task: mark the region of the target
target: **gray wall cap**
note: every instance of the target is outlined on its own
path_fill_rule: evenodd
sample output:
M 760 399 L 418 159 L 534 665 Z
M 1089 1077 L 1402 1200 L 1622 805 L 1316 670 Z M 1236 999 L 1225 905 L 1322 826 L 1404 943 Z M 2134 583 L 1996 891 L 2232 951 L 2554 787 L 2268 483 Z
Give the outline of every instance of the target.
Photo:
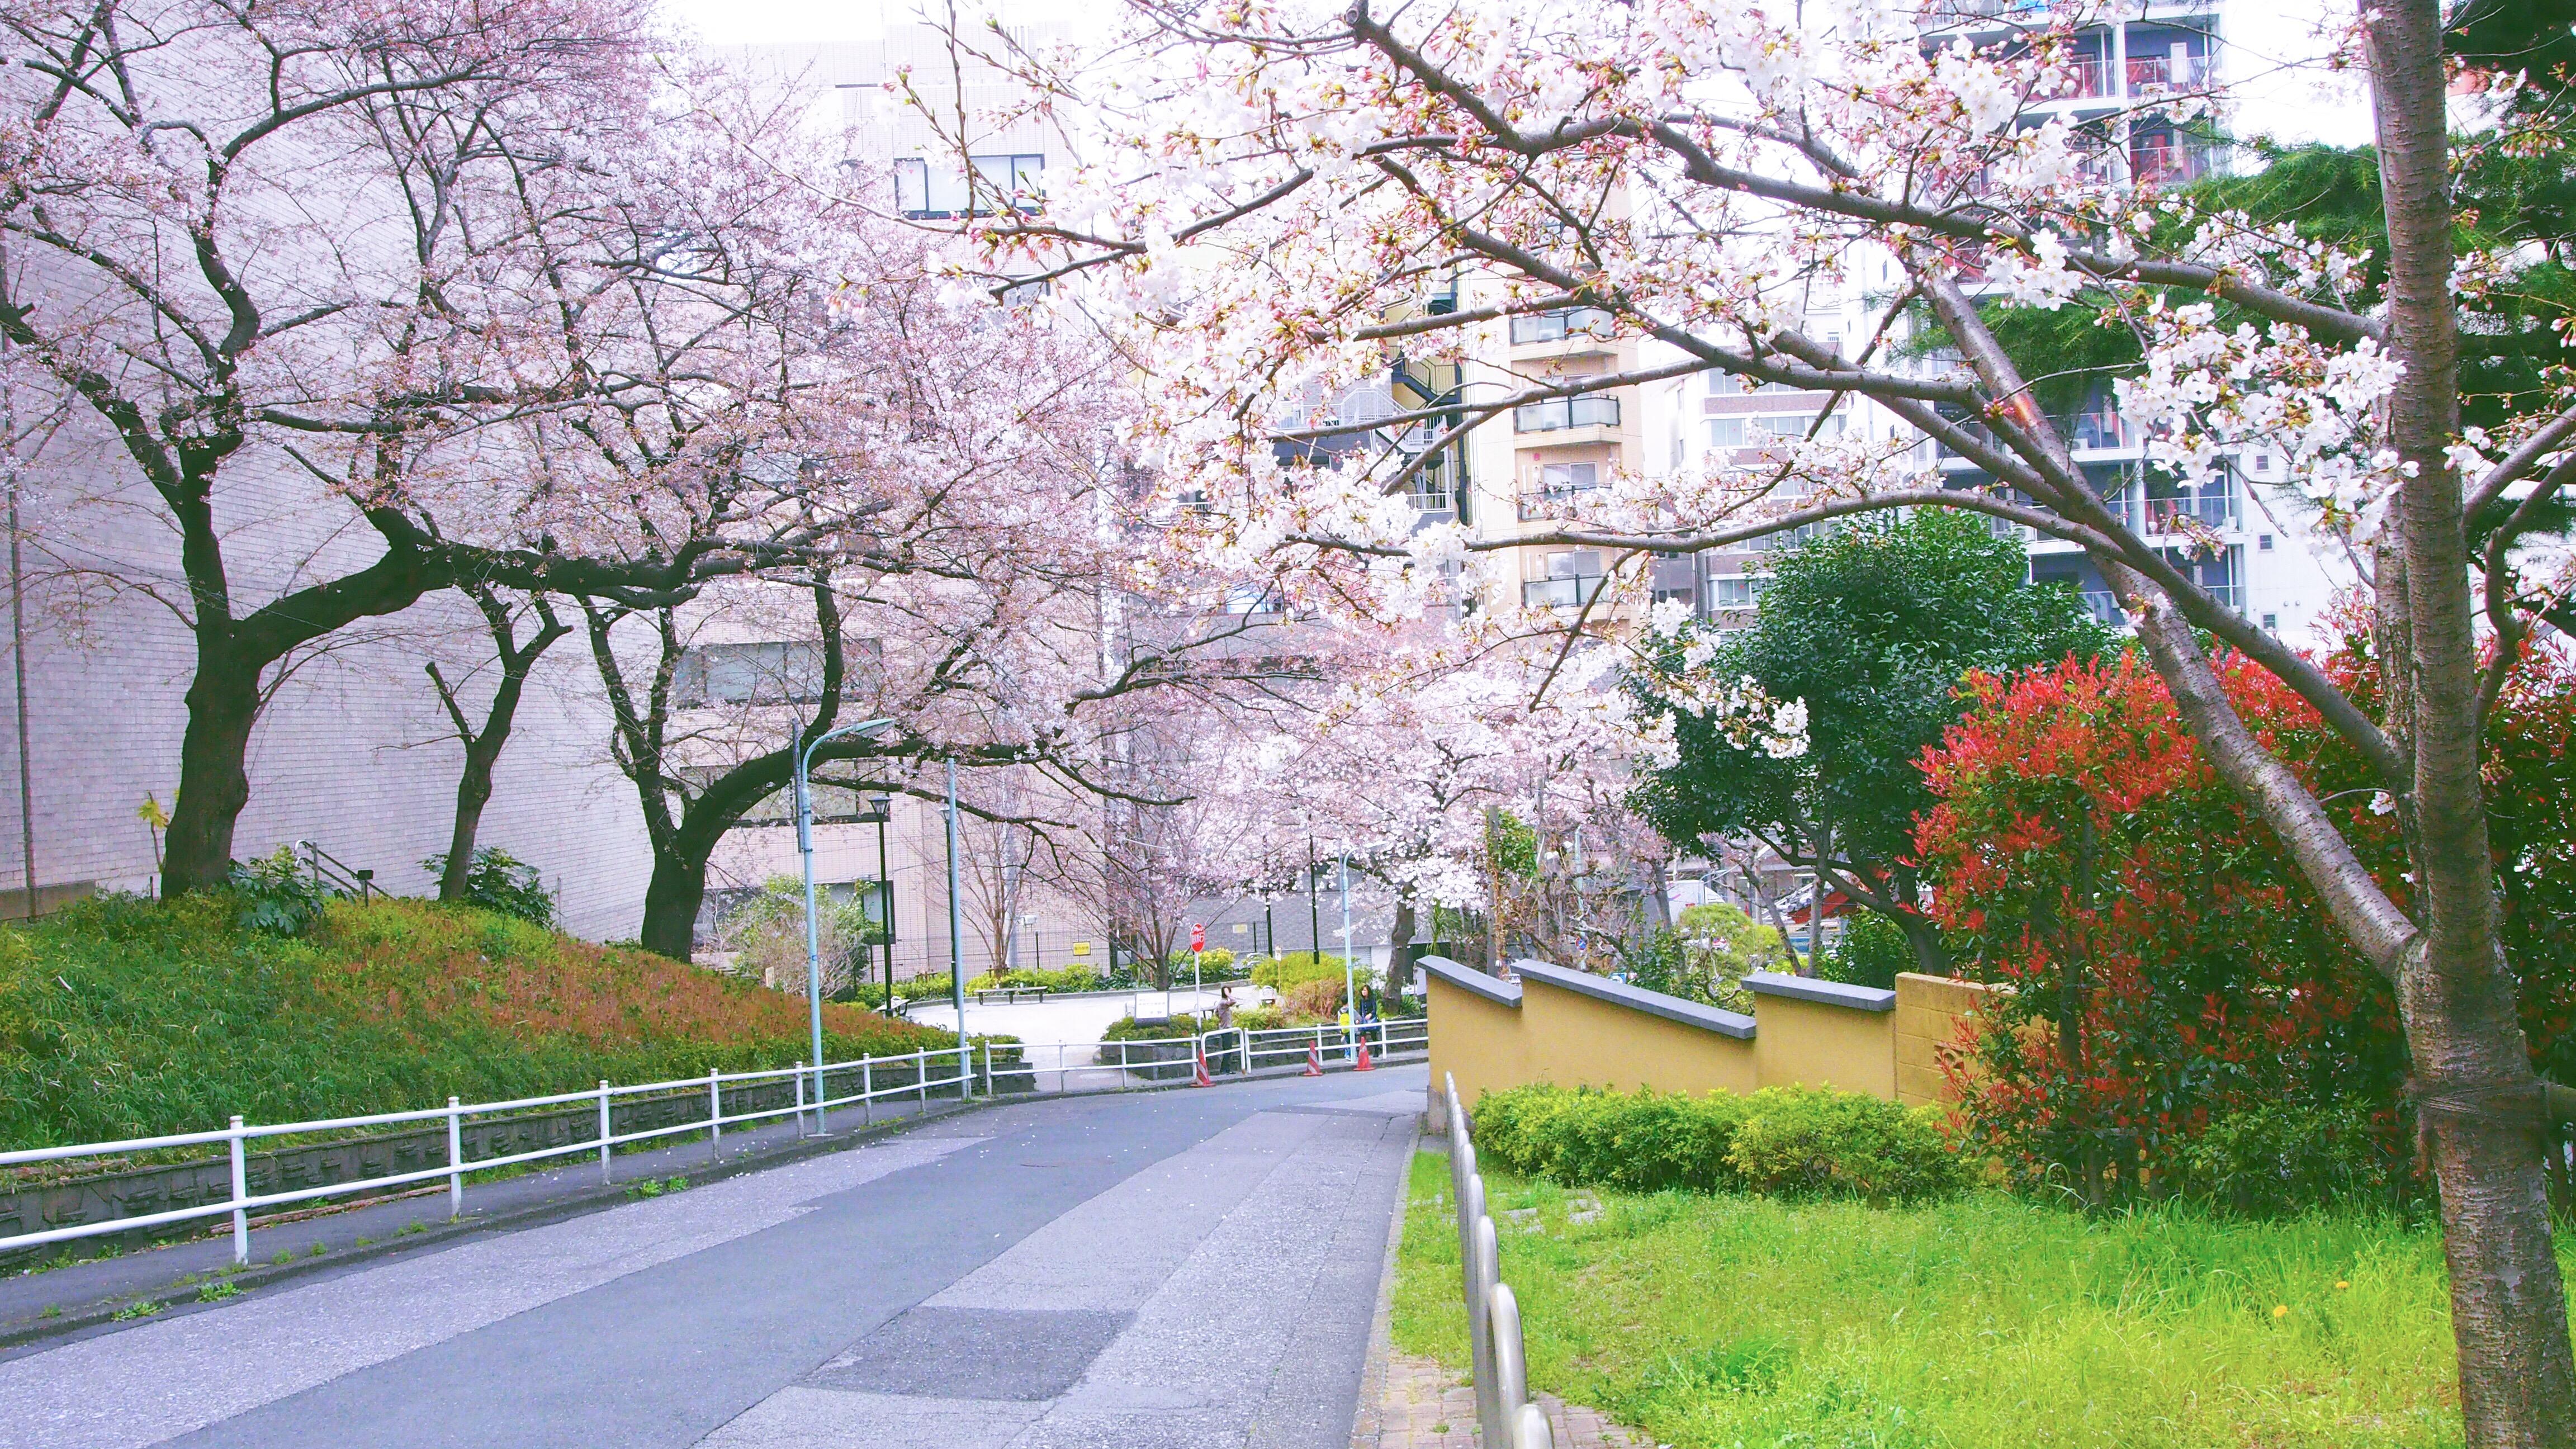
M 1518 1008 L 1522 992 L 1517 984 L 1501 980 L 1447 958 L 1426 954 L 1416 960 L 1416 965 L 1446 983 L 1498 1004 Z
M 1524 978 L 1593 997 L 1606 1002 L 1740 1040 L 1751 1040 L 1756 1032 L 1755 1018 L 1622 983 L 1607 977 L 1576 971 L 1533 960 L 1513 961 L 1512 968 Z
M 1891 1012 L 1897 1003 L 1894 990 L 1870 988 L 1819 979 L 1763 971 L 1746 974 L 1741 980 L 1744 987 L 1758 994 L 1778 996 L 1858 1010 L 1877 1012 Z

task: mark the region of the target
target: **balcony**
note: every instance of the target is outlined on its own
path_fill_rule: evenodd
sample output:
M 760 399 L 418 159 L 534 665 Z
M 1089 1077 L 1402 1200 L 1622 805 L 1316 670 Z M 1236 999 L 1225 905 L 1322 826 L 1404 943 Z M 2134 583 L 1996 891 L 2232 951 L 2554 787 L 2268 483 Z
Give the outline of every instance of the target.
M 2128 150 L 2132 179 L 2140 186 L 2177 187 L 2190 184 L 2209 174 L 2212 169 L 2209 148 L 2197 143 L 2185 141 L 2169 133 L 2146 133 L 2133 136 Z
M 2145 501 L 2147 532 L 2155 534 L 2171 534 L 2201 528 L 2221 532 L 2236 532 L 2241 526 L 2238 495 L 2231 484 L 2223 482 L 2197 492 L 2187 491 L 2170 496 L 2149 496 Z
M 2070 67 L 2072 82 L 2070 88 L 2060 94 L 2059 99 L 2087 99 L 2111 96 L 2111 67 L 2105 57 L 2096 54 L 2079 57 Z
M 1573 608 L 1589 603 L 1598 594 L 1607 576 L 1594 574 L 1528 580 L 1523 583 L 1523 603 L 1525 608 Z
M 1511 318 L 1509 330 L 1511 344 L 1516 347 L 1557 343 L 1573 338 L 1587 338 L 1606 341 L 1614 334 L 1615 322 L 1611 314 L 1605 310 L 1587 307 L 1575 307 Z
M 1569 518 L 1597 489 L 1591 488 L 1568 488 L 1564 489 L 1541 489 L 1523 492 L 1516 497 L 1516 515 L 1521 522 Z
M 1515 433 L 1551 432 L 1584 427 L 1616 427 L 1620 422 L 1620 407 L 1617 398 L 1604 395 L 1584 395 L 1524 405 L 1513 409 L 1513 424 Z
M 2193 89 L 2207 84 L 2210 79 L 2210 68 L 2205 57 L 2188 55 L 2155 54 L 2128 56 L 2125 65 L 2125 79 L 2128 93 L 2135 95 L 2153 89 Z

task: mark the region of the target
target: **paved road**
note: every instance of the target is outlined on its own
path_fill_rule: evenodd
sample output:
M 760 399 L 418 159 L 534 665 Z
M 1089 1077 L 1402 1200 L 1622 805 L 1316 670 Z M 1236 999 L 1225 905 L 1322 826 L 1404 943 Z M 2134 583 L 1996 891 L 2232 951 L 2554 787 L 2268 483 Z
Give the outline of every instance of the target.
M 1423 1097 L 1423 1067 L 1014 1105 L 937 1120 L 889 1140 L 537 1228 L 468 1239 L 0 1363 L 0 1446 L 117 1449 L 133 1446 L 711 1446 L 903 1445 L 931 1449 L 1153 1449 L 1223 1445 L 1324 1449 L 1347 1446 L 1391 1210 Z

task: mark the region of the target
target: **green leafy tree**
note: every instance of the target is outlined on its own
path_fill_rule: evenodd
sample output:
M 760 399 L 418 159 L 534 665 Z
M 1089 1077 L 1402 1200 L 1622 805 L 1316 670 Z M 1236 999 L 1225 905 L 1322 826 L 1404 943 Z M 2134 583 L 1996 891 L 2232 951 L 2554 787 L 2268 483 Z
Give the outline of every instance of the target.
M 1737 747 L 1719 736 L 1720 723 L 1662 704 L 1675 723 L 1680 760 L 1645 780 L 1634 803 L 1669 840 L 1693 848 L 1706 836 L 1753 837 L 1801 869 L 1820 869 L 1831 887 L 1900 926 L 1922 970 L 1946 969 L 1940 933 L 1923 913 L 1920 881 L 1910 858 L 1912 819 L 1931 802 L 1916 762 L 1962 714 L 1953 690 L 1970 670 L 2004 674 L 2071 655 L 2086 659 L 2111 647 L 2113 638 L 2066 585 L 2031 586 L 2020 543 L 1995 537 L 1974 515 L 1925 511 L 1907 517 L 1858 523 L 1782 556 L 1752 628 L 1717 635 L 1689 625 L 1673 648 L 1713 638 L 1721 677 L 1749 676 L 1772 697 L 1806 702 L 1809 734 L 1805 754 L 1789 758 Z

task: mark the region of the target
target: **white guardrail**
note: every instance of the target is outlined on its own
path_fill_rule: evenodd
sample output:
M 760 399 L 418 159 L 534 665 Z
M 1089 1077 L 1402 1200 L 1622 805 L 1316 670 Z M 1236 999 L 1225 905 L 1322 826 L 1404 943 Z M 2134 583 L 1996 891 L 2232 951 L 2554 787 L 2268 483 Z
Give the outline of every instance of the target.
M 819 1135 L 832 1108 L 860 1105 L 870 1116 L 880 1100 L 914 1098 L 926 1109 L 932 1091 L 955 1089 L 962 1098 L 973 1094 L 979 1070 L 984 1094 L 1106 1091 L 1192 1079 L 1203 1063 L 1216 1075 L 1234 1076 L 1295 1063 L 1356 1062 L 1363 1044 L 1373 1056 L 1428 1052 L 1427 1022 L 1405 1019 L 1347 1029 L 1326 1026 L 1253 1031 L 1232 1027 L 1174 1039 L 1044 1045 L 1002 1043 L 982 1042 L 980 1063 L 963 1048 L 949 1047 L 810 1067 L 801 1061 L 788 1068 L 733 1072 L 626 1086 L 601 1081 L 594 1090 L 467 1104 L 452 1096 L 443 1108 L 255 1125 L 236 1115 L 227 1129 L 0 1152 L 0 1168 L 65 1159 L 118 1157 L 181 1147 L 223 1145 L 230 1151 L 231 1191 L 223 1201 L 0 1236 L 0 1254 L 47 1244 L 230 1215 L 236 1263 L 248 1263 L 250 1218 L 257 1212 L 325 1198 L 371 1194 L 445 1177 L 451 1214 L 461 1214 L 466 1175 L 562 1157 L 596 1154 L 603 1184 L 612 1181 L 612 1153 L 622 1145 L 704 1132 L 716 1146 L 725 1128 L 811 1114 Z M 254 1195 L 248 1184 L 248 1145 L 256 1140 L 443 1120 L 447 1128 L 447 1160 L 443 1165 Z M 462 1131 L 469 1119 L 596 1102 L 599 1131 L 578 1141 L 513 1154 L 465 1160 Z M 701 1089 L 706 1092 L 707 1117 L 616 1133 L 611 1114 L 618 1099 Z M 788 1080 L 796 1085 L 793 1105 L 755 1111 L 726 1111 L 727 1090 Z M 910 1080 L 879 1087 L 878 1072 L 906 1068 Z M 858 1090 L 829 1095 L 835 1081 Z
M 1425 1018 L 1400 1018 L 1346 1028 L 1329 1025 L 1269 1029 L 1217 1028 L 1192 1037 L 1058 1044 L 1023 1044 L 1002 1050 L 1020 1054 L 1020 1066 L 985 1067 L 988 1093 L 996 1071 L 1030 1076 L 1029 1090 L 1045 1093 L 1121 1091 L 1191 1078 L 1202 1061 L 1213 1079 L 1308 1064 L 1319 1070 L 1327 1064 L 1357 1065 L 1364 1044 L 1371 1059 L 1426 1055 L 1430 1033 Z
M 231 1159 L 231 1192 L 226 1200 L 0 1237 L 0 1252 L 230 1214 L 236 1264 L 247 1264 L 251 1213 L 322 1198 L 370 1193 L 446 1177 L 451 1214 L 461 1213 L 466 1174 L 595 1152 L 603 1183 L 612 1181 L 611 1156 L 619 1145 L 684 1134 L 707 1133 L 719 1143 L 723 1128 L 811 1113 L 819 1134 L 832 1107 L 873 1103 L 886 1098 L 917 1097 L 925 1108 L 933 1089 L 971 1091 L 972 1061 L 965 1048 L 947 1048 L 810 1067 L 800 1061 L 790 1068 L 710 1073 L 703 1077 L 621 1086 L 602 1080 L 594 1090 L 470 1104 L 451 1096 L 446 1107 L 288 1123 L 249 1125 L 237 1115 L 226 1129 L 0 1153 L 0 1168 L 61 1159 L 116 1156 L 197 1145 L 227 1144 Z M 448 1161 L 441 1166 L 255 1195 L 248 1188 L 247 1144 L 256 1139 L 441 1120 L 447 1124 Z M 597 1103 L 598 1134 L 572 1143 L 468 1161 L 461 1157 L 465 1119 L 590 1102 Z M 701 1088 L 706 1090 L 710 1116 L 621 1134 L 612 1130 L 612 1108 L 618 1098 Z M 722 1103 L 726 1088 L 793 1078 L 797 1096 L 792 1106 L 729 1114 Z M 880 1088 L 874 1082 L 879 1069 L 911 1066 L 913 1080 Z M 858 1092 L 826 1096 L 832 1078 L 856 1074 Z M 988 1044 L 984 1066 L 988 1081 L 992 1070 Z M 951 1074 L 933 1075 L 944 1062 Z
M 1497 1232 L 1486 1207 L 1485 1185 L 1477 1168 L 1469 1121 L 1459 1101 L 1453 1077 L 1444 1073 L 1445 1113 L 1450 1135 L 1453 1196 L 1461 1240 L 1463 1292 L 1481 1442 L 1497 1449 L 1553 1449 L 1552 1433 L 1542 1410 L 1528 1398 L 1521 1319 L 1513 1291 L 1500 1278 Z

